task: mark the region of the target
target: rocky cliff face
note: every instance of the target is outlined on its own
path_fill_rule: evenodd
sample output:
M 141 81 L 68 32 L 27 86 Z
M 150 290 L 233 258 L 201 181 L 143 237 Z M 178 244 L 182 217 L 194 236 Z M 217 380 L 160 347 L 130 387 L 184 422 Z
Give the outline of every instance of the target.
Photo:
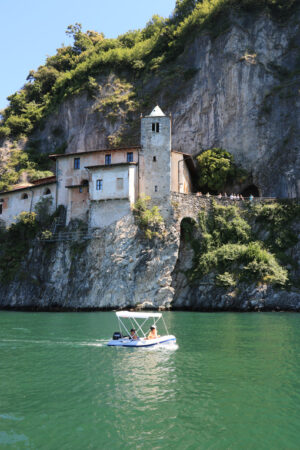
M 169 307 L 173 297 L 174 291 L 171 285 L 172 279 L 171 275 L 177 260 L 179 243 L 179 237 L 174 227 L 171 226 L 163 240 L 158 239 L 150 242 L 145 239 L 134 223 L 133 217 L 129 214 L 120 221 L 100 232 L 97 238 L 89 241 L 78 241 L 58 243 L 35 243 L 24 261 L 16 279 L 12 284 L 2 286 L 0 297 L 0 303 L 1 307 L 48 309 L 57 307 L 66 309 L 103 308 L 118 308 L 134 306 L 141 304 L 145 307 Z
M 238 311 L 242 312 L 257 311 L 300 311 L 300 294 L 299 289 L 291 288 L 290 290 L 282 289 L 275 289 L 271 286 L 266 284 L 248 283 L 241 284 L 236 288 L 230 288 L 218 287 L 215 282 L 216 273 L 211 273 L 195 283 L 190 283 L 186 274 L 193 264 L 194 252 L 189 243 L 182 240 L 181 243 L 177 263 L 173 273 L 173 277 L 172 286 L 174 290 L 174 295 L 172 304 L 172 308 L 203 311 Z M 300 246 L 298 243 L 293 250 L 293 255 L 300 264 Z
M 230 29 L 213 39 L 208 34 L 199 36 L 188 46 L 165 77 L 160 74 L 146 80 L 131 80 L 131 84 L 121 86 L 115 75 L 99 78 L 99 90 L 92 99 L 85 95 L 75 96 L 63 103 L 58 110 L 50 116 L 43 131 L 36 131 L 34 138 L 39 141 L 41 150 L 54 153 L 64 143 L 68 152 L 89 150 L 124 143 L 139 144 L 139 112 L 149 113 L 155 103 L 159 103 L 163 110 L 173 115 L 173 148 L 194 154 L 204 149 L 219 145 L 233 153 L 238 163 L 252 174 L 253 181 L 259 188 L 263 196 L 294 197 L 300 194 L 299 114 L 300 110 L 299 83 L 300 12 L 284 24 L 275 22 L 265 15 L 255 18 L 251 15 L 232 16 Z M 148 106 L 139 103 L 134 110 L 130 102 L 124 100 L 130 91 L 142 98 L 152 98 Z M 106 100 L 116 99 L 115 113 L 110 116 L 105 108 Z
M 262 283 L 241 283 L 234 288 L 216 286 L 215 278 L 216 274 L 212 272 L 198 280 L 191 282 L 186 273 L 193 266 L 194 252 L 190 242 L 186 241 L 180 226 L 182 217 L 196 218 L 200 209 L 205 210 L 211 209 L 211 200 L 195 198 L 185 204 L 181 201 L 175 205 L 176 195 L 173 200 L 175 210 L 167 222 L 162 238 L 147 239 L 136 225 L 131 214 L 107 228 L 97 231 L 97 237 L 91 240 L 77 240 L 53 243 L 35 241 L 23 261 L 14 281 L 0 286 L 0 309 L 6 308 L 47 310 L 56 309 L 75 310 L 90 309 L 148 308 L 168 308 L 207 311 L 270 311 L 283 310 L 300 311 L 300 293 L 298 288 L 278 289 Z M 295 278 L 300 279 L 300 241 L 287 251 L 287 255 L 294 264 L 290 267 Z M 300 225 L 294 222 L 294 232 L 300 235 Z M 198 229 L 196 238 L 202 239 Z
M 251 22 L 246 16 L 233 20 L 231 31 L 213 41 L 208 37 L 198 38 L 186 53 L 189 61 L 193 60 L 198 72 L 194 79 L 191 92 L 183 98 L 179 97 L 174 109 L 174 141 L 179 147 L 195 152 L 201 147 L 221 146 L 233 153 L 239 164 L 248 170 L 264 196 L 286 197 L 299 195 L 300 154 L 299 149 L 299 123 L 298 119 L 300 106 L 299 89 L 299 46 L 300 40 L 299 15 L 286 26 L 276 24 L 265 16 Z

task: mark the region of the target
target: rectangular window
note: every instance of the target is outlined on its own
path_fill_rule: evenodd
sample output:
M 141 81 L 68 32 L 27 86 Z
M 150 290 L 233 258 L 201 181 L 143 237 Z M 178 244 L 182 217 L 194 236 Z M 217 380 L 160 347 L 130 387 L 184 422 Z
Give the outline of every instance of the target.
M 0 214 L 2 214 L 2 204 L 0 204 Z
M 96 190 L 100 191 L 103 190 L 103 181 L 102 179 L 98 179 L 96 182 Z
M 156 156 L 153 156 L 153 162 L 156 162 Z
M 74 158 L 74 169 L 80 169 L 80 158 Z
M 152 123 L 152 132 L 156 132 L 159 133 L 160 127 L 160 125 L 157 121 L 156 123 Z
M 116 182 L 116 186 L 117 190 L 123 190 L 124 183 L 123 178 L 117 178 Z
M 127 162 L 133 162 L 133 152 L 128 152 L 127 155 Z
M 158 192 L 158 186 L 155 186 L 155 192 Z
M 111 154 L 107 154 L 106 156 L 105 154 L 105 165 L 110 165 L 111 163 Z

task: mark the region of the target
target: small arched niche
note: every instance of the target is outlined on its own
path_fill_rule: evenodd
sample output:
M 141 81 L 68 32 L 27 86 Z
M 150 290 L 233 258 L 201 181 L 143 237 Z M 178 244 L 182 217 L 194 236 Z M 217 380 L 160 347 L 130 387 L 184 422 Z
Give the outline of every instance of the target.
M 50 195 L 51 194 L 51 190 L 48 188 L 46 188 L 43 193 L 43 195 Z
M 260 193 L 258 187 L 256 185 L 252 184 L 248 186 L 242 191 L 243 198 L 244 197 L 249 197 L 251 194 L 254 197 L 260 197 Z
M 22 200 L 24 200 L 28 199 L 28 194 L 27 193 L 23 193 L 21 197 Z

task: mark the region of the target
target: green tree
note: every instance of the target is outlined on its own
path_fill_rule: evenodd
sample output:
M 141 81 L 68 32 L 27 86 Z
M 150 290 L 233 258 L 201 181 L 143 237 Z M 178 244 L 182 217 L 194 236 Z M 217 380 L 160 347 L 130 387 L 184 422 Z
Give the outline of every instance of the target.
M 227 151 L 220 148 L 214 148 L 205 151 L 197 157 L 199 176 L 199 185 L 200 189 L 206 189 L 217 192 L 223 190 L 226 184 L 232 182 L 238 174 L 238 171 L 234 163 L 234 157 Z
M 33 127 L 31 121 L 27 118 L 20 116 L 15 115 L 11 115 L 6 121 L 5 125 L 10 129 L 13 136 L 18 137 L 22 134 L 27 134 L 31 132 Z
M 86 33 L 82 33 L 82 25 L 79 23 L 75 23 L 75 25 L 70 25 L 67 27 L 66 34 L 74 39 L 73 49 L 74 53 L 79 55 L 83 52 L 93 47 L 96 43 L 100 42 L 104 39 L 104 35 L 102 33 L 98 33 L 93 31 L 89 31 Z
M 176 0 L 176 4 L 174 12 L 172 19 L 174 22 L 178 23 L 182 21 L 192 13 L 195 8 L 195 6 L 202 0 Z

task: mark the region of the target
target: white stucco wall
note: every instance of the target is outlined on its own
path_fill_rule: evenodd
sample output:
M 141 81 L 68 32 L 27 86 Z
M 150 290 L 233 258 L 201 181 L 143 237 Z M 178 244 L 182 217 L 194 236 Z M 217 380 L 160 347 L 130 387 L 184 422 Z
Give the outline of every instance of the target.
M 131 205 L 133 205 L 137 199 L 138 193 L 137 191 L 138 187 L 138 181 L 137 176 L 138 178 L 137 172 L 138 174 L 138 168 L 135 166 L 129 166 L 128 172 L 129 174 L 129 183 L 128 181 L 129 187 L 129 200 Z
M 48 185 L 34 186 L 30 186 L 25 189 L 13 191 L 5 194 L 0 194 L 0 199 L 4 201 L 2 201 L 2 214 L 0 215 L 0 219 L 5 221 L 6 226 L 16 222 L 16 217 L 22 212 L 31 212 L 35 211 L 35 207 L 38 202 L 43 198 L 51 198 L 52 200 L 50 211 L 50 213 L 53 213 L 55 209 L 55 203 L 56 187 L 54 183 Z M 47 195 L 44 195 L 47 189 L 50 189 L 51 193 Z M 28 199 L 23 199 L 24 194 L 28 195 Z
M 78 185 L 84 180 L 89 180 L 89 173 L 85 166 L 105 165 L 105 155 L 111 155 L 111 164 L 126 163 L 127 161 L 127 153 L 133 153 L 133 161 L 138 162 L 138 149 L 127 148 L 129 149 L 109 150 L 102 150 L 89 153 L 68 154 L 57 157 L 56 162 L 56 172 L 58 193 L 57 196 L 57 205 L 61 204 L 68 208 L 69 200 L 69 193 L 65 186 Z M 80 158 L 80 169 L 74 169 L 74 158 Z
M 95 168 L 90 171 L 90 200 L 99 200 L 122 199 L 129 199 L 130 203 L 134 203 L 136 194 L 135 195 L 136 173 L 136 166 L 126 165 L 121 165 L 119 166 L 111 166 Z M 102 190 L 96 190 L 97 180 L 102 180 Z M 121 190 L 117 185 L 117 179 L 123 179 L 123 187 Z
M 171 188 L 172 192 L 188 193 L 192 192 L 192 182 L 188 167 L 184 159 L 184 155 L 180 153 L 176 152 L 171 152 Z

